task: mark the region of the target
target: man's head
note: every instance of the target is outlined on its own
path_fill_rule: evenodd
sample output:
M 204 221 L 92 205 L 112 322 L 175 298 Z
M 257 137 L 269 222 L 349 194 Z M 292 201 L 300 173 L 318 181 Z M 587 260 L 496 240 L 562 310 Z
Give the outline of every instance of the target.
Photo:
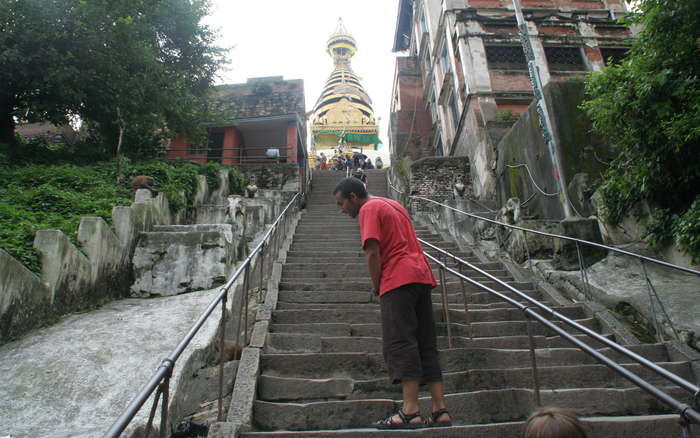
M 359 211 L 362 206 L 368 199 L 368 194 L 364 184 L 358 179 L 351 176 L 340 181 L 333 191 L 337 204 L 340 208 L 342 213 L 347 214 L 354 218 L 359 214 Z

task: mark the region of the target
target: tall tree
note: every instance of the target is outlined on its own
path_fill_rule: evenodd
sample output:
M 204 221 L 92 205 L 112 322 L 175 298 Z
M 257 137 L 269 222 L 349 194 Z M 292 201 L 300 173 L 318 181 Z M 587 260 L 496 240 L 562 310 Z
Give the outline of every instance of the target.
M 17 34 L 15 39 L 0 47 L 3 53 L 16 53 L 17 63 L 43 40 L 47 51 L 57 59 L 56 64 L 47 61 L 43 74 L 34 74 L 36 66 L 24 65 L 11 77 L 16 85 L 8 88 L 8 93 L 14 98 L 1 101 L 0 115 L 19 116 L 26 114 L 57 120 L 72 112 L 91 122 L 96 122 L 102 135 L 119 155 L 125 132 L 149 132 L 172 129 L 187 133 L 196 131 L 203 103 L 203 98 L 224 58 L 224 50 L 215 45 L 216 33 L 201 22 L 210 9 L 207 0 L 9 0 L 12 11 L 22 11 L 29 22 L 39 13 L 49 25 L 44 32 L 38 24 L 31 33 L 19 28 L 18 14 L 10 11 L 2 21 Z M 26 90 L 39 90 L 38 98 L 21 100 L 15 96 L 34 96 Z M 20 46 L 13 44 L 17 40 L 34 41 Z M 42 10 L 39 5 L 52 4 L 54 9 Z M 6 141 L 11 134 L 4 133 Z
M 691 220 L 692 215 L 700 216 L 700 1 L 676 0 L 640 0 L 637 11 L 628 21 L 641 26 L 641 31 L 633 40 L 628 56 L 621 64 L 608 67 L 602 73 L 593 75 L 586 86 L 591 98 L 583 105 L 597 131 L 613 140 L 620 152 L 607 172 L 601 189 L 610 221 L 615 223 L 639 201 L 646 200 L 658 209 L 657 220 L 650 225 L 653 240 L 661 240 L 675 233 L 684 233 L 681 222 Z M 697 248 L 689 252 L 700 254 L 700 238 L 696 238 Z M 684 217 L 692 209 L 698 209 L 695 213 Z M 677 240 L 683 241 L 682 236 L 674 235 Z M 700 231 L 699 223 L 694 230 Z

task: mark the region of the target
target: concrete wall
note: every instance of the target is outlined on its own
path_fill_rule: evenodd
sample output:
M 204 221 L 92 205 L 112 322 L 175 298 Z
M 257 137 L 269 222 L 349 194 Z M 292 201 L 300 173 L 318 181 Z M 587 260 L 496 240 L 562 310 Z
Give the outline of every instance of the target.
M 517 197 L 523 202 L 530 200 L 524 207 L 525 215 L 541 219 L 563 219 L 562 205 L 558 195 L 552 196 L 543 195 L 534 184 L 547 194 L 554 194 L 558 192 L 551 159 L 547 146 L 540 132 L 539 119 L 535 105 L 531 104 L 528 109 L 505 135 L 497 145 L 498 161 L 496 169 L 498 201 L 502 206 L 508 198 Z M 592 184 L 599 180 L 606 166 L 603 162 L 610 160 L 614 153 L 612 147 L 605 141 L 592 133 L 591 122 L 578 107 L 584 98 L 584 85 L 580 82 L 554 82 L 547 85 L 544 90 L 553 124 L 554 133 L 563 170 L 563 178 L 568 184 L 577 173 L 587 173 Z M 570 192 L 569 196 L 578 212 L 583 210 L 576 193 Z

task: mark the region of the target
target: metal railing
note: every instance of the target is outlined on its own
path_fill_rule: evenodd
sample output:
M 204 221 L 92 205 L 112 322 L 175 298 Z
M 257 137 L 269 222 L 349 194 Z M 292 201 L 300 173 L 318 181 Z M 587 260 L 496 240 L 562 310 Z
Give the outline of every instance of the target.
M 258 244 L 240 264 L 225 284 L 219 288 L 219 292 L 171 353 L 161 363 L 157 370 L 136 396 L 103 436 L 103 438 L 114 438 L 120 435 L 152 394 L 157 390 L 146 427 L 145 438 L 149 437 L 159 400 L 161 404 L 160 437 L 165 438 L 168 427 L 168 409 L 170 380 L 177 360 L 216 307 L 221 304 L 219 343 L 220 350 L 219 369 L 218 420 L 223 421 L 224 342 L 226 323 L 226 307 L 229 291 L 239 278 L 243 274 L 242 304 L 238 310 L 238 326 L 236 332 L 236 345 L 248 345 L 248 324 L 247 319 L 249 299 L 249 290 L 253 261 L 258 255 L 260 289 L 257 297 L 258 303 L 265 299 L 262 293 L 264 276 L 263 269 L 266 253 L 269 260 L 275 261 L 291 223 L 291 213 L 297 210 L 301 194 L 296 193 L 264 235 Z M 244 343 L 240 344 L 241 326 L 243 320 Z
M 297 146 L 288 146 L 243 146 L 225 147 L 213 149 L 208 147 L 197 148 L 193 147 L 170 147 L 166 149 L 167 155 L 174 158 L 180 157 L 195 160 L 215 161 L 228 160 L 234 160 L 238 164 L 252 164 L 267 163 L 288 162 L 292 158 L 290 153 L 295 153 Z M 275 157 L 269 157 L 265 154 L 271 149 L 279 151 L 279 155 Z
M 683 429 L 684 436 L 690 437 L 690 423 L 700 424 L 700 387 L 663 368 L 634 352 L 567 317 L 476 266 L 422 239 L 417 239 L 424 245 L 436 251 L 443 256 L 443 261 L 425 251 L 425 255 L 439 266 L 443 315 L 447 331 L 448 345 L 452 349 L 452 339 L 445 277 L 447 272 L 460 279 L 465 313 L 468 315 L 468 301 L 464 285 L 465 281 L 470 283 L 522 311 L 526 318 L 533 380 L 533 395 L 536 406 L 541 406 L 539 377 L 535 352 L 536 348 L 533 336 L 532 323 L 535 320 L 609 368 L 676 411 L 680 416 L 680 425 Z M 550 320 L 555 318 L 566 325 L 577 330 L 617 352 L 629 358 L 658 375 L 670 381 L 691 394 L 695 407 L 677 400 L 643 378 L 625 368 L 617 362 L 609 358 L 564 330 Z M 517 298 L 526 301 L 526 305 L 467 276 L 462 273 L 462 265 L 473 270 L 504 287 L 515 294 Z M 447 259 L 451 259 L 454 265 L 459 265 L 458 271 L 447 266 Z M 539 314 L 536 309 L 542 310 L 546 315 Z M 469 334 L 474 336 L 470 326 Z
M 680 340 L 680 336 L 671 319 L 648 274 L 645 263 L 647 262 L 693 275 L 700 276 L 700 271 L 631 252 L 611 246 L 572 237 L 530 229 L 502 222 L 458 209 L 431 199 L 419 196 L 408 196 L 408 198 L 431 203 L 481 221 L 495 225 L 498 234 L 501 227 L 567 241 L 574 243 L 582 282 L 585 287 L 584 294 L 587 299 L 592 299 L 586 263 L 581 250 L 581 245 L 593 247 L 635 258 L 639 260 L 649 296 L 652 321 L 658 339 L 662 342 L 664 341 L 663 332 L 659 326 L 656 310 L 657 305 L 672 331 L 676 340 Z M 526 237 L 523 241 L 525 246 L 526 256 L 530 270 L 534 270 L 530 256 L 528 241 Z M 387 181 L 388 187 L 403 196 L 404 193 Z M 503 246 L 504 238 L 497 238 L 499 246 Z
M 598 361 L 670 407 L 680 415 L 679 425 L 682 429 L 682 436 L 691 437 L 690 423 L 700 424 L 700 387 L 661 367 L 653 362 L 598 333 L 574 321 L 473 264 L 454 255 L 422 239 L 418 239 L 422 244 L 438 252 L 443 257 L 442 261 L 425 251 L 425 255 L 439 266 L 439 276 L 441 287 L 441 300 L 449 347 L 453 345 L 446 285 L 446 273 L 451 274 L 460 280 L 464 309 L 470 329 L 469 334 L 473 337 L 468 315 L 468 302 L 464 282 L 468 282 L 522 311 L 526 318 L 533 378 L 533 393 L 535 404 L 541 406 L 540 388 L 532 326 L 533 320 L 537 321 Z M 612 349 L 690 393 L 695 407 L 677 400 L 657 387 L 573 336 L 545 317 L 557 320 Z M 428 201 L 477 219 L 523 231 L 576 242 L 578 258 L 581 264 L 581 253 L 578 244 L 587 244 L 639 258 L 643 261 L 648 261 L 696 275 L 700 275 L 698 271 L 593 242 L 524 228 L 481 217 L 446 205 L 430 199 L 417 196 L 408 196 L 408 198 Z M 480 274 L 506 288 L 529 305 L 525 305 L 462 273 L 463 266 Z M 454 270 L 446 264 L 449 257 L 459 270 Z M 398 194 L 405 194 L 387 181 L 388 186 Z M 534 311 L 536 309 L 546 312 L 546 316 Z M 652 287 L 645 270 L 648 285 Z

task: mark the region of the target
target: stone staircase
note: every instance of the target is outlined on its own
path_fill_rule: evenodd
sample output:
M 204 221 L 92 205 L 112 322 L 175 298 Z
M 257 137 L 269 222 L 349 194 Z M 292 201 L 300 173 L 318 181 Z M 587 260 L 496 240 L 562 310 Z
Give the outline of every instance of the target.
M 533 382 L 526 322 L 521 312 L 471 285 L 465 285 L 468 307 L 466 312 L 460 282 L 448 278 L 447 287 L 453 346 L 449 349 L 438 287 L 432 291 L 447 403 L 455 424 L 449 428 L 385 431 L 369 427 L 371 423 L 392 414 L 401 404 L 400 386 L 389 384 L 381 352 L 381 332 L 377 299 L 372 297 L 370 282 L 360 244 L 357 221 L 339 213 L 331 191 L 344 174 L 337 172 L 316 172 L 307 210 L 300 221 L 283 269 L 278 305 L 273 315 L 263 354 L 253 417 L 253 430 L 240 434 L 245 437 L 377 437 L 404 434 L 447 437 L 521 437 L 523 420 L 536 408 L 533 399 Z M 679 435 L 676 418 L 659 402 L 563 340 L 535 324 L 534 337 L 543 405 L 569 408 L 583 419 L 591 437 L 641 438 Z M 557 306 L 531 283 L 515 281 L 499 262 L 486 262 L 431 233 L 426 227 L 416 226 L 419 237 L 464 258 L 587 327 L 600 331 L 600 324 L 580 305 Z M 692 381 L 692 370 L 687 362 L 672 362 L 663 345 L 630 345 L 631 350 Z M 602 347 L 602 351 L 683 401 L 686 394 L 621 356 Z M 387 196 L 384 170 L 367 171 L 370 194 Z M 427 392 L 421 399 L 423 415 L 431 411 Z M 486 280 L 486 284 L 503 291 L 502 286 Z M 592 345 L 582 334 L 576 337 Z M 481 276 L 472 270 L 475 279 Z

